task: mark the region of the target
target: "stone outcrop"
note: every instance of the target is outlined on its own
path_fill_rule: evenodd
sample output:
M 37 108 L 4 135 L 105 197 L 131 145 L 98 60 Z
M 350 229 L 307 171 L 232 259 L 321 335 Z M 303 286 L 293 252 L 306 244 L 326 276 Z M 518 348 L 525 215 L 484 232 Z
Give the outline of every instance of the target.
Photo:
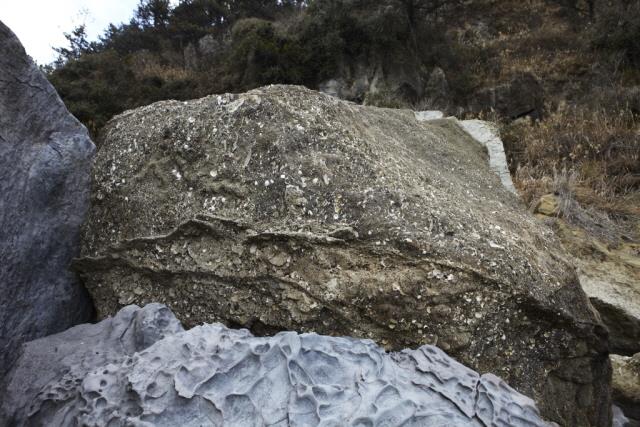
M 606 240 L 588 230 L 572 224 L 562 217 L 561 198 L 551 193 L 540 198 L 534 210 L 540 217 L 553 217 L 553 227 L 560 238 L 563 245 L 573 257 L 572 261 L 576 268 L 581 285 L 600 315 L 609 332 L 611 352 L 629 356 L 640 352 L 640 244 L 630 239 L 617 238 L 615 230 L 611 223 L 598 224 L 597 228 L 610 231 Z
M 636 425 L 640 425 L 640 352 L 631 357 L 615 355 L 611 356 L 613 372 L 612 375 L 612 396 L 615 404 L 621 408 L 625 416 Z
M 189 43 L 185 48 L 183 52 L 185 67 L 191 70 L 203 70 L 219 61 L 222 54 L 227 47 L 223 41 L 211 34 L 208 34 L 199 39 L 197 43 Z
M 444 71 L 440 67 L 435 67 L 430 74 L 425 87 L 423 96 L 427 99 L 429 104 L 432 108 L 437 106 L 438 108 L 445 109 L 450 106 L 452 97 L 451 91 Z
M 630 355 L 640 351 L 640 245 L 631 243 L 623 243 L 617 248 L 609 248 L 601 244 L 596 244 L 590 247 L 591 254 L 576 258 L 575 263 L 578 270 L 580 283 L 609 330 L 611 351 L 619 354 Z
M 18 349 L 23 342 L 64 330 L 71 326 L 88 320 L 92 312 L 90 300 L 75 276 L 68 268 L 72 259 L 79 251 L 79 230 L 87 209 L 89 198 L 91 160 L 95 149 L 86 130 L 67 110 L 53 88 L 25 52 L 15 35 L 0 21 L 0 136 L 0 378 L 13 362 Z
M 357 425 L 414 426 L 551 426 L 542 420 L 532 400 L 518 393 L 493 374 L 480 375 L 452 359 L 436 347 L 426 345 L 415 350 L 387 353 L 371 341 L 287 332 L 264 338 L 253 337 L 247 330 L 231 330 L 219 324 L 198 326 L 185 332 L 166 306 L 152 304 L 142 308 L 129 306 L 99 324 L 77 326 L 63 333 L 27 343 L 15 369 L 6 380 L 4 392 L 8 399 L 1 404 L 0 421 L 3 425 L 138 425 L 171 426 L 195 425 L 222 426 Z
M 480 120 L 457 120 L 452 117 L 448 120 L 453 120 L 478 142 L 486 148 L 489 159 L 489 166 L 499 177 L 504 187 L 512 193 L 518 194 L 512 181 L 504 148 L 499 132 L 495 125 L 489 122 Z M 439 119 L 444 117 L 443 112 L 430 110 L 432 111 L 419 111 L 415 112 L 416 119 L 420 121 L 426 121 Z
M 634 424 L 634 422 L 625 416 L 621 408 L 614 404 L 612 407 L 612 427 L 638 427 L 638 424 Z
M 84 231 L 82 258 L 75 263 L 95 301 L 100 316 L 114 315 L 124 305 L 165 302 L 187 327 L 208 321 L 244 326 L 257 335 L 287 330 L 370 338 L 392 350 L 435 344 L 478 372 L 492 372 L 504 378 L 520 392 L 533 397 L 545 417 L 566 426 L 604 426 L 610 424 L 609 377 L 606 331 L 579 284 L 553 232 L 528 212 L 490 169 L 485 148 L 470 137 L 454 120 L 417 121 L 412 111 L 380 109 L 352 104 L 299 87 L 273 86 L 238 95 L 219 95 L 188 102 L 164 101 L 117 116 L 105 129 L 94 173 L 93 205 Z
M 449 106 L 448 96 L 449 88 L 444 72 L 439 68 L 434 68 L 430 74 L 424 76 L 418 71 L 422 68 L 415 60 L 414 54 L 400 55 L 396 58 L 377 58 L 361 59 L 357 61 L 349 60 L 343 60 L 335 77 L 319 83 L 319 91 L 341 99 L 367 104 L 378 103 L 400 105 L 407 106 L 422 102 L 428 104 L 430 108 L 445 108 Z

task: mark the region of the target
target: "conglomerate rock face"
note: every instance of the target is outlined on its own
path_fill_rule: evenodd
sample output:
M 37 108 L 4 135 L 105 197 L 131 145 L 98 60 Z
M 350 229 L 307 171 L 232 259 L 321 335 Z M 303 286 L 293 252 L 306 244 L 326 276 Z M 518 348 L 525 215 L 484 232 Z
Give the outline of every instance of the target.
M 165 303 L 187 327 L 206 321 L 249 328 L 255 335 L 290 330 L 369 338 L 391 350 L 435 344 L 478 372 L 494 372 L 521 392 L 534 397 L 544 416 L 563 425 L 602 426 L 610 424 L 609 367 L 606 332 L 589 303 L 551 230 L 528 213 L 488 167 L 485 148 L 450 120 L 418 122 L 411 111 L 363 107 L 298 87 L 270 86 L 239 95 L 220 95 L 187 102 L 162 102 L 121 114 L 106 127 L 96 161 L 92 206 L 83 235 L 82 258 L 76 262 L 101 316 L 113 315 L 126 304 Z
M 88 295 L 69 268 L 72 258 L 78 255 L 80 226 L 85 216 L 89 201 L 91 160 L 95 149 L 85 128 L 69 113 L 51 85 L 26 53 L 16 36 L 0 21 L 0 379 L 14 360 L 20 346 L 23 342 L 61 331 L 73 325 L 87 321 L 93 313 Z
M 541 418 L 532 400 L 518 393 L 492 374 L 480 375 L 452 359 L 436 347 L 426 345 L 417 349 L 388 354 L 371 341 L 287 332 L 264 338 L 253 337 L 247 330 L 231 330 L 219 324 L 198 326 L 185 332 L 167 308 L 158 303 L 141 308 L 128 305 L 115 316 L 95 325 L 81 325 L 60 334 L 28 343 L 14 371 L 10 374 L 4 390 L 10 398 L 1 405 L 0 420 L 4 425 L 39 425 L 56 426 L 79 425 L 198 426 L 379 426 L 549 426 Z

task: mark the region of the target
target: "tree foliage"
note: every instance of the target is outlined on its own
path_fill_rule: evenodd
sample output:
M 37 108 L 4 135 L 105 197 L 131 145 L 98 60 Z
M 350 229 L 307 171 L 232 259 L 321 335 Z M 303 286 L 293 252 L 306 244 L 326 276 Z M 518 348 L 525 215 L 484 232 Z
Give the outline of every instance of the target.
M 594 29 L 594 46 L 598 49 L 621 53 L 628 64 L 640 69 L 640 2 L 633 0 L 617 0 L 608 9 L 599 16 Z
M 62 66 L 67 62 L 71 60 L 77 60 L 82 54 L 86 54 L 92 52 L 92 45 L 88 42 L 86 32 L 86 25 L 82 24 L 73 29 L 71 33 L 64 33 L 64 35 L 69 44 L 69 47 L 58 47 L 53 49 L 58 53 L 58 57 L 55 65 Z
M 457 2 L 440 0 L 182 0 L 175 6 L 168 0 L 141 0 L 130 23 L 109 26 L 98 42 L 88 43 L 84 27 L 79 27 L 67 36 L 69 46 L 56 49 L 59 56 L 48 75 L 71 110 L 95 134 L 115 113 L 163 99 L 190 99 L 217 92 L 242 91 L 269 83 L 303 84 L 315 89 L 321 81 L 335 76 L 344 62 L 356 58 L 397 58 L 410 56 L 418 63 L 433 63 L 435 49 L 443 57 L 448 51 L 440 30 L 436 31 L 429 17 Z

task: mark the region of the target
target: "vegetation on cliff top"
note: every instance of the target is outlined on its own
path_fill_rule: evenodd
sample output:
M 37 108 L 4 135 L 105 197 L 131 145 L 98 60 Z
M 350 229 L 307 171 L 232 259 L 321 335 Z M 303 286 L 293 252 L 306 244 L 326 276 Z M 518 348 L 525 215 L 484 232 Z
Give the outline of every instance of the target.
M 535 0 L 524 3 L 508 0 L 437 1 L 433 0 L 183 0 L 175 7 L 167 0 L 142 0 L 129 24 L 109 27 L 98 42 L 88 42 L 81 26 L 68 35 L 69 47 L 59 48 L 59 60 L 47 67 L 48 76 L 70 109 L 96 136 L 103 125 L 117 113 L 164 99 L 192 99 L 214 93 L 239 92 L 270 83 L 300 84 L 316 89 L 322 81 L 343 75 L 346 64 L 377 56 L 389 63 L 410 60 L 424 80 L 435 66 L 443 69 L 449 85 L 451 113 L 470 115 L 468 107 L 478 89 L 506 82 L 518 73 L 531 72 L 540 79 L 544 88 L 546 115 L 540 120 L 513 120 L 494 115 L 490 118 L 502 122 L 505 144 L 515 182 L 527 202 L 534 202 L 541 194 L 554 191 L 554 176 L 564 169 L 574 176 L 575 196 L 583 204 L 592 205 L 615 216 L 638 217 L 640 210 L 640 3 L 627 0 Z M 385 99 L 383 94 L 368 102 L 388 106 L 430 107 L 423 99 L 403 103 Z
M 420 64 L 428 66 L 444 63 L 444 69 L 453 68 L 455 58 L 453 43 L 446 39 L 444 26 L 426 17 L 441 9 L 445 3 L 421 0 L 321 0 L 317 1 L 281 0 L 244 1 L 232 0 L 184 0 L 172 8 L 168 0 L 144 0 L 139 6 L 131 23 L 109 27 L 98 42 L 88 43 L 82 26 L 67 35 L 69 46 L 57 49 L 60 58 L 47 69 L 49 77 L 73 113 L 95 134 L 114 115 L 125 110 L 163 99 L 192 99 L 215 93 L 238 92 L 273 83 L 298 84 L 316 88 L 321 81 L 335 76 L 345 58 L 365 57 L 375 54 L 390 58 L 407 55 L 417 56 Z M 455 64 L 457 70 L 462 70 L 461 64 Z

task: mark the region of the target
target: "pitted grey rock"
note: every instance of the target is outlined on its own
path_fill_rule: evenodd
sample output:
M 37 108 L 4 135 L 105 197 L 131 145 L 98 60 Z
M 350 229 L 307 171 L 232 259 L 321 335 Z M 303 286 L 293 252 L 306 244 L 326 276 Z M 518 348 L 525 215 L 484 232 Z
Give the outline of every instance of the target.
M 500 379 L 490 374 L 480 375 L 457 362 L 436 347 L 427 345 L 415 350 L 387 353 L 371 341 L 286 332 L 270 337 L 254 337 L 249 331 L 228 329 L 220 324 L 206 324 L 183 332 L 167 308 L 157 303 L 141 309 L 134 306 L 126 307 L 115 316 L 96 325 L 82 325 L 66 332 L 29 343 L 7 385 L 13 394 L 11 403 L 3 405 L 3 420 L 17 426 L 45 424 L 52 426 L 68 425 L 71 421 L 80 425 L 201 426 L 401 426 L 549 426 L 541 417 L 532 400 L 516 392 Z M 46 361 L 51 348 L 57 348 L 51 361 Z M 26 391 L 19 385 L 32 384 Z
M 39 409 L 39 405 L 43 405 L 47 402 L 57 406 L 64 400 L 78 397 L 78 387 L 85 386 L 90 389 L 98 377 L 99 368 L 119 364 L 127 357 L 144 350 L 163 338 L 184 331 L 181 325 L 167 307 L 157 304 L 150 304 L 142 308 L 131 306 L 125 307 L 115 317 L 106 319 L 98 324 L 85 324 L 76 326 L 60 333 L 26 343 L 15 367 L 7 376 L 4 383 L 0 383 L 0 394 L 3 398 L 0 405 L 0 425 L 69 425 L 76 414 L 55 413 Z M 125 399 L 120 410 L 124 411 L 133 404 Z
M 91 303 L 86 292 L 69 268 L 72 258 L 79 253 L 79 229 L 85 217 L 89 199 L 91 162 L 95 148 L 85 128 L 69 113 L 51 85 L 26 53 L 15 35 L 0 21 L 0 136 L 0 261 L 0 378 L 15 359 L 18 349 L 23 342 L 65 330 L 73 325 L 87 321 L 92 313 Z

